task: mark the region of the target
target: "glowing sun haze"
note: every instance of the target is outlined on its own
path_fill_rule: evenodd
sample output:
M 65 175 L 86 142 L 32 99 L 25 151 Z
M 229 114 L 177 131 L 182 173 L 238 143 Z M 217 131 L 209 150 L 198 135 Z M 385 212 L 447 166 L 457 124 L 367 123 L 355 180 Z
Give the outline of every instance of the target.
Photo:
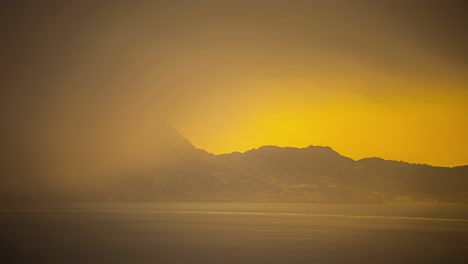
M 8 65 L 3 65 L 2 118 L 9 128 L 2 137 L 9 152 L 7 166 L 32 169 L 45 168 L 61 171 L 103 168 L 150 159 L 160 120 L 170 124 L 197 147 L 215 153 L 242 151 L 266 145 L 305 147 L 309 145 L 324 145 L 354 159 L 375 156 L 388 159 L 445 166 L 468 164 L 468 41 L 465 33 L 466 17 L 458 1 L 142 1 L 130 6 L 112 1 L 43 4 L 38 2 L 33 4 L 11 6 L 4 15 L 6 40 L 1 50 Z
M 205 102 L 205 106 L 193 111 L 189 120 L 185 120 L 178 125 L 181 132 L 189 138 L 196 146 L 215 153 L 223 153 L 235 151 L 243 151 L 264 145 L 303 147 L 310 145 L 318 145 L 331 146 L 343 155 L 356 159 L 375 156 L 390 159 L 449 166 L 465 164 L 468 157 L 465 147 L 468 143 L 466 138 L 468 121 L 466 103 L 467 93 L 461 84 L 449 84 L 451 80 L 434 80 L 430 81 L 414 80 L 402 80 L 395 75 L 391 80 L 388 76 L 371 77 L 363 79 L 359 76 L 354 79 L 325 81 L 271 78 L 267 80 L 258 80 L 244 86 L 253 88 L 241 96 L 219 99 L 211 103 Z M 384 90 L 376 92 L 370 88 L 377 85 Z M 437 87 L 447 87 L 439 91 Z M 316 88 L 326 86 L 327 89 Z M 391 90 L 391 86 L 399 88 Z

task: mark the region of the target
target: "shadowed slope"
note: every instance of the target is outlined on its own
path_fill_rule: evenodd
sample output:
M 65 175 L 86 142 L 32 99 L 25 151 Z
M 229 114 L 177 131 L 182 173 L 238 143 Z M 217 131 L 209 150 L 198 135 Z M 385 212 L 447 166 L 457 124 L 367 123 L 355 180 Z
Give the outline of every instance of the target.
M 153 144 L 154 150 L 147 159 L 138 163 L 118 163 L 113 173 L 92 177 L 85 175 L 73 185 L 63 185 L 38 194 L 31 194 L 29 199 L 69 200 L 146 201 L 256 201 L 372 203 L 386 201 L 434 201 L 467 202 L 468 166 L 449 168 L 385 160 L 378 158 L 369 158 L 356 161 L 341 155 L 329 147 L 313 146 L 301 148 L 266 146 L 241 153 L 237 152 L 220 155 L 214 155 L 195 147 L 172 128 L 167 127 L 160 130 Z M 69 180 L 63 177 L 62 182 Z

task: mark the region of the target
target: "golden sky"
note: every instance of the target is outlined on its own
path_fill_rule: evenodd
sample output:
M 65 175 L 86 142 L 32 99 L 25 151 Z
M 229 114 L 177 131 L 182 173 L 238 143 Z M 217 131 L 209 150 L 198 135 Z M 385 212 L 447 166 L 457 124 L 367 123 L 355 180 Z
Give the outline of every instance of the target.
M 197 146 L 217 154 L 235 151 L 243 151 L 264 145 L 272 145 L 302 147 L 313 145 L 331 146 L 341 154 L 356 159 L 376 156 L 388 159 L 445 166 L 451 166 L 465 164 L 468 157 L 466 149 L 468 142 L 464 135 L 468 134 L 468 121 L 466 101 L 467 94 L 458 83 L 450 84 L 450 79 L 441 83 L 419 80 L 390 80 L 385 76 L 378 76 L 376 80 L 353 78 L 330 83 L 328 91 L 313 92 L 314 88 L 323 85 L 314 80 L 284 80 L 276 79 L 255 81 L 249 84 L 252 90 L 227 102 L 223 100 L 206 105 L 190 114 L 190 119 L 181 121 L 178 128 Z M 376 83 L 384 83 L 390 86 L 399 86 L 400 91 L 387 90 L 373 94 L 362 90 Z M 416 85 L 420 86 L 425 82 L 424 89 L 410 89 Z M 448 87 L 443 92 L 435 87 Z M 343 83 L 347 83 L 346 88 L 341 88 Z M 224 122 L 228 115 L 230 122 Z
M 12 6 L 2 16 L 6 42 L 2 44 L 2 118 L 9 129 L 2 132 L 7 167 L 54 173 L 109 167 L 151 159 L 161 120 L 170 124 L 197 147 L 217 154 L 251 149 L 266 145 L 301 147 L 312 145 L 329 146 L 341 154 L 355 159 L 373 157 L 444 166 L 468 165 L 468 42 L 465 26 L 468 22 L 459 1 L 258 1 L 139 1 L 129 4 L 112 1 L 62 3 L 54 1 Z

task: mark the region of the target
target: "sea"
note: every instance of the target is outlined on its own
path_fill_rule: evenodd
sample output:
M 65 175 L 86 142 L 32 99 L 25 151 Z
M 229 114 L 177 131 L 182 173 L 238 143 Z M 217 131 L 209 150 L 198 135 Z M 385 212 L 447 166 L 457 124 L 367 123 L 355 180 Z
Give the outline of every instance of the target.
M 468 204 L 421 203 L 357 204 L 281 203 L 179 203 L 175 202 L 161 203 L 146 202 L 122 203 L 91 203 L 16 203 L 0 205 L 0 263 L 160 263 L 164 264 L 191 263 L 324 263 L 393 263 L 468 263 Z

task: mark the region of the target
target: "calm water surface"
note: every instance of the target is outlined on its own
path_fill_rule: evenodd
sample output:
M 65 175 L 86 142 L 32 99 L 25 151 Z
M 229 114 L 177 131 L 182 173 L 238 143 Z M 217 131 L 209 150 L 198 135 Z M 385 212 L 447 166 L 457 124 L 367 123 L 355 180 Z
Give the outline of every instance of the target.
M 3 204 L 0 209 L 0 238 L 3 263 L 468 263 L 468 206 L 453 204 L 399 204 L 377 205 L 268 203 L 87 203 L 57 204 Z

